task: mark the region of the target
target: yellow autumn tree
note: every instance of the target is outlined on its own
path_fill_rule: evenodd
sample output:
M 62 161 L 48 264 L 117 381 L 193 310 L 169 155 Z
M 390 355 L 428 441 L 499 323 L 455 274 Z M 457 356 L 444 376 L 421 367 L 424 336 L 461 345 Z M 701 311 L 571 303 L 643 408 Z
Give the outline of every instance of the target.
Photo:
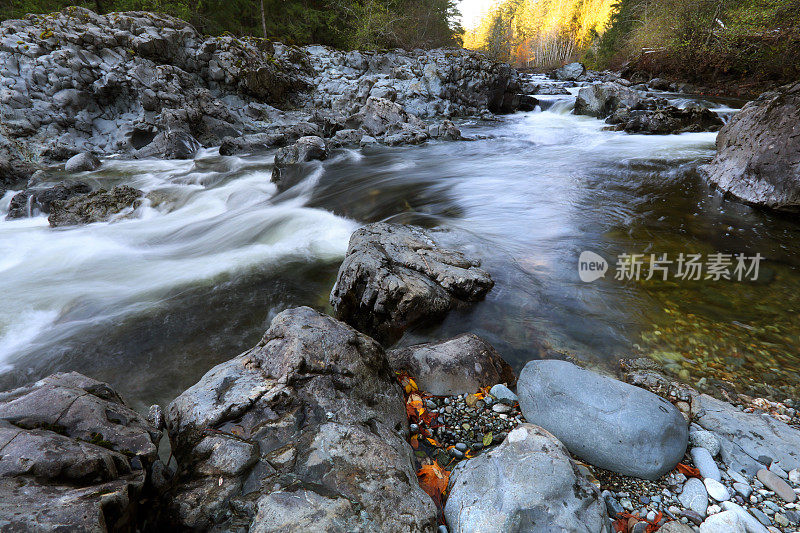
M 606 29 L 610 21 L 616 0 L 502 0 L 494 6 L 481 21 L 477 28 L 466 33 L 464 43 L 465 48 L 480 50 L 495 58 L 518 65 L 548 68 L 555 67 L 577 58 L 585 52 Z

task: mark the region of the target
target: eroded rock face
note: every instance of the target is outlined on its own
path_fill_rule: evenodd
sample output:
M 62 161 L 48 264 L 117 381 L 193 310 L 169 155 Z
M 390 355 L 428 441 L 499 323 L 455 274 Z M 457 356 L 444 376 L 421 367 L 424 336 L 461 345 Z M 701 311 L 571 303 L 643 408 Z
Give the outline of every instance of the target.
M 437 242 L 432 232 L 417 227 L 383 223 L 374 223 L 357 230 L 351 237 L 348 249 L 330 298 L 337 317 L 383 343 L 394 343 L 409 327 L 442 318 L 448 311 L 460 305 L 481 300 L 494 284 L 489 274 L 478 267 L 480 263 L 458 251 L 445 249 Z
M 65 200 L 57 200 L 52 202 L 50 206 L 50 214 L 48 221 L 52 227 L 76 225 L 105 221 L 126 209 L 138 207 L 144 192 L 125 185 L 115 186 L 110 192 L 100 189 L 91 193 L 73 196 Z
M 272 325 L 256 347 L 213 369 L 169 405 L 166 418 L 174 453 L 181 468 L 176 489 L 170 500 L 173 520 L 178 526 L 204 530 L 299 531 L 349 531 L 354 530 L 422 532 L 435 530 L 436 512 L 431 500 L 418 486 L 413 468 L 402 392 L 378 343 L 330 317 L 304 307 L 284 311 L 273 320 Z
M 445 508 L 445 517 L 450 531 L 454 533 L 480 532 L 485 533 L 510 533 L 536 531 L 549 531 L 591 533 L 605 533 L 609 531 L 605 506 L 598 488 L 585 479 L 571 459 L 567 450 L 552 434 L 533 424 L 522 424 L 511 432 L 500 446 L 471 460 L 460 463 L 451 473 L 448 498 Z
M 552 433 L 567 446 L 572 453 L 593 465 L 626 475 L 648 479 L 656 479 L 673 469 L 684 455 L 688 442 L 688 424 L 679 411 L 668 401 L 648 391 L 584 369 L 565 361 L 544 360 L 528 362 L 520 375 L 516 388 L 521 409 L 527 421 L 541 426 Z
M 31 385 L 0 394 L 0 494 L 0 529 L 12 531 L 54 531 L 66 527 L 72 530 L 97 532 L 112 531 L 135 531 L 145 517 L 136 512 L 141 500 L 149 496 L 147 490 L 148 472 L 158 460 L 157 453 L 160 432 L 149 426 L 142 416 L 130 409 L 108 385 L 74 373 L 52 375 Z
M 405 371 L 416 380 L 421 390 L 437 396 L 467 394 L 473 393 L 482 387 L 505 383 L 513 385 L 516 379 L 512 368 L 488 342 L 473 334 L 465 334 L 445 341 L 413 345 L 408 347 L 390 350 L 387 354 L 390 364 L 395 371 Z
M 34 190 L 26 190 L 16 194 L 11 200 L 6 218 L 11 219 L 21 218 L 29 216 L 36 212 L 46 213 L 50 213 L 51 205 L 57 201 L 65 201 L 75 196 L 91 193 L 91 188 L 88 184 L 81 182 L 67 183 L 44 189 Z
M 747 202 L 779 210 L 794 212 L 800 211 L 800 81 L 763 94 L 748 104 L 723 127 L 717 137 L 717 155 L 707 168 L 709 179 L 724 191 Z

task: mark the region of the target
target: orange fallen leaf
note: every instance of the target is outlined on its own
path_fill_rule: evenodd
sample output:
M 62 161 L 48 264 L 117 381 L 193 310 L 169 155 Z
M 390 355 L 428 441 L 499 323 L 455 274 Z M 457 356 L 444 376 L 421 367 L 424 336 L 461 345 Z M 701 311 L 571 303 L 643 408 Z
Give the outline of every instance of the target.
M 688 477 L 696 477 L 702 480 L 702 477 L 698 469 L 687 465 L 682 463 L 678 463 L 675 469 Z
M 433 464 L 427 465 L 423 465 L 417 473 L 419 483 L 425 492 L 429 494 L 434 501 L 440 507 L 449 482 L 450 472 L 444 469 L 435 462 Z
M 416 433 L 415 435 L 411 436 L 410 441 L 410 443 L 413 449 L 417 449 L 419 447 L 418 436 Z

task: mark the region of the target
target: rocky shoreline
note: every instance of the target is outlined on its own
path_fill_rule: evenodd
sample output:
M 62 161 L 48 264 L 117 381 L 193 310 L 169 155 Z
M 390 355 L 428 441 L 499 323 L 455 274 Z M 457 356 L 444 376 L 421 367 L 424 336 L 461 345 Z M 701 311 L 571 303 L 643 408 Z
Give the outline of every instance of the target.
M 31 385 L 0 394 L 1 456 L 0 482 L 5 486 L 0 526 L 21 532 L 67 524 L 88 531 L 158 530 L 168 527 L 188 530 L 263 531 L 528 531 L 554 527 L 569 531 L 790 532 L 800 524 L 800 431 L 766 414 L 749 413 L 665 377 L 652 362 L 626 362 L 620 380 L 583 369 L 566 360 L 531 361 L 518 378 L 488 343 L 473 335 L 388 351 L 357 328 L 394 332 L 419 313 L 432 321 L 442 317 L 439 293 L 471 278 L 452 274 L 452 260 L 476 270 L 480 265 L 460 252 L 441 248 L 433 231 L 378 222 L 355 233 L 330 299 L 356 302 L 365 312 L 378 302 L 414 301 L 416 315 L 394 311 L 365 324 L 357 313 L 338 313 L 346 323 L 303 306 L 280 313 L 256 347 L 214 368 L 165 408 L 153 406 L 147 419 L 129 409 L 109 386 L 75 373 L 53 375 Z M 427 465 L 447 478 L 432 495 L 428 481 L 416 484 Z M 163 431 L 169 440 L 170 458 L 156 453 Z M 386 241 L 380 261 L 362 251 Z M 405 276 L 382 271 L 395 263 L 409 269 Z

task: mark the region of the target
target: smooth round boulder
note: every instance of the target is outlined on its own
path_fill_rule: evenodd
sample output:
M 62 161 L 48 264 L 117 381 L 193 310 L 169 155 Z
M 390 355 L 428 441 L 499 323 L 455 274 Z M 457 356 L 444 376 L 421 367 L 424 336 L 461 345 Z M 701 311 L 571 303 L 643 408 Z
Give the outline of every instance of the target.
M 101 164 L 100 160 L 92 154 L 88 152 L 84 152 L 71 157 L 65 164 L 65 171 L 70 172 L 78 172 L 91 171 L 97 169 Z
M 567 361 L 551 360 L 530 361 L 522 371 L 517 384 L 517 392 L 522 412 L 528 422 L 539 425 L 553 434 L 574 454 L 590 464 L 625 475 L 654 480 L 672 470 L 684 455 L 688 442 L 688 426 L 681 413 L 668 401 L 646 390 L 581 368 Z

